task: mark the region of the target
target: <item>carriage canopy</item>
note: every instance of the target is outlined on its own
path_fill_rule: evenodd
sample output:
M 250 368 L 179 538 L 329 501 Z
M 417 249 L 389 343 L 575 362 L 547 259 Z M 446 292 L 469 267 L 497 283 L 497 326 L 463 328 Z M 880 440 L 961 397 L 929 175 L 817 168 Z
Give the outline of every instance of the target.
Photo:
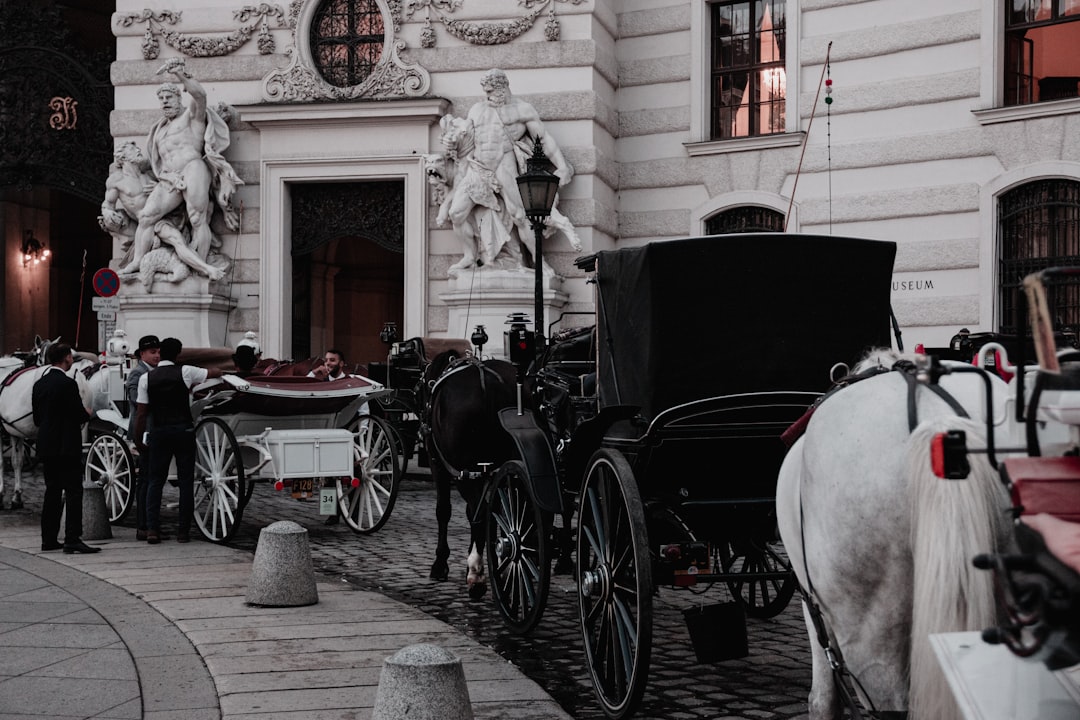
M 598 351 L 598 391 L 601 406 L 637 405 L 648 419 L 675 405 L 711 396 L 781 390 L 825 391 L 829 386 L 829 370 L 836 362 L 854 363 L 868 347 L 890 346 L 890 288 L 896 245 L 892 242 L 830 236 L 772 233 L 753 233 L 664 241 L 596 254 Z

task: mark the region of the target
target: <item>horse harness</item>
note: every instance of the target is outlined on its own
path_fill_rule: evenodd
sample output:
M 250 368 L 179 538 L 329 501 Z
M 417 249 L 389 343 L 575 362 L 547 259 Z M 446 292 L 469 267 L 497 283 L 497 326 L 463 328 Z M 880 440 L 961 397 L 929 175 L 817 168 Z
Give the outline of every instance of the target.
M 436 440 L 432 435 L 430 422 L 432 409 L 432 400 L 436 388 L 449 377 L 464 371 L 471 367 L 475 367 L 479 372 L 481 393 L 486 394 L 488 374 L 501 383 L 501 379 L 496 371 L 485 365 L 477 357 L 470 355 L 465 355 L 452 361 L 434 381 L 425 381 L 422 377 L 419 383 L 428 385 L 424 405 L 424 417 L 421 423 L 420 431 L 423 436 L 431 440 L 431 446 L 434 450 L 439 460 L 452 476 L 458 479 L 466 479 L 469 475 L 469 471 L 464 469 L 460 470 L 448 463 Z
M 848 678 L 857 686 L 870 705 L 869 716 L 881 720 L 906 720 L 908 713 L 903 711 L 878 711 L 856 676 L 849 671 L 838 647 L 833 647 L 821 608 L 815 599 L 815 594 L 808 567 L 802 499 L 800 490 L 799 518 L 804 570 L 808 587 L 798 587 L 808 614 L 814 627 L 818 642 L 824 651 L 842 702 L 849 711 L 852 720 L 864 720 L 864 715 L 847 682 Z M 856 382 L 888 372 L 899 372 L 907 385 L 907 402 L 909 433 L 918 426 L 917 406 L 917 392 L 919 387 L 926 387 L 946 403 L 957 416 L 968 418 L 968 413 L 951 394 L 935 382 L 919 373 L 913 362 L 901 359 L 890 368 L 878 366 L 854 375 L 849 375 L 837 381 L 829 391 L 815 402 L 808 415 L 830 397 L 844 388 Z M 802 426 L 803 431 L 809 421 L 808 416 Z

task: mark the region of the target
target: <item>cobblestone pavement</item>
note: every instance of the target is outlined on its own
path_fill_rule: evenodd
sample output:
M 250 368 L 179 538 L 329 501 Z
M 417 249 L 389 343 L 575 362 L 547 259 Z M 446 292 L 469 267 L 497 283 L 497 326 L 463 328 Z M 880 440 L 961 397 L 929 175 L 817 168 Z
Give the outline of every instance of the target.
M 570 575 L 552 577 L 552 593 L 540 625 L 527 637 L 518 637 L 506 631 L 489 595 L 478 602 L 468 598 L 464 578 L 464 562 L 469 540 L 463 502 L 455 491 L 450 533 L 451 581 L 437 582 L 427 579 L 436 544 L 434 486 L 426 474 L 409 472 L 388 523 L 372 536 L 357 536 L 343 524 L 324 526 L 315 502 L 300 502 L 263 484 L 256 487 L 233 545 L 254 549 L 260 529 L 270 523 L 288 518 L 308 528 L 315 567 L 366 589 L 377 590 L 416 607 L 456 627 L 502 655 L 545 688 L 570 714 L 581 720 L 604 719 L 589 682 L 578 620 L 576 589 Z M 730 601 L 727 590 L 716 588 L 700 596 L 683 589 L 663 589 L 654 601 L 653 647 L 648 686 L 638 718 L 645 720 L 738 719 L 763 720 L 805 717 L 810 680 L 810 660 L 808 640 L 797 600 L 775 619 L 748 621 L 749 657 L 712 664 L 697 664 L 681 610 L 696 604 Z
M 489 595 L 480 601 L 469 600 L 464 581 L 464 561 L 469 537 L 462 502 L 456 492 L 450 531 L 451 581 L 437 582 L 427 579 L 436 544 L 434 485 L 424 471 L 407 475 L 388 523 L 372 536 L 355 535 L 346 525 L 326 526 L 318 514 L 318 501 L 294 501 L 287 492 L 276 492 L 269 483 L 258 483 L 232 545 L 254 551 L 261 528 L 280 520 L 294 520 L 307 528 L 315 568 L 364 589 L 375 590 L 420 609 L 497 651 L 538 683 L 560 703 L 565 710 L 579 720 L 598 720 L 605 717 L 592 693 L 578 624 L 576 591 L 570 576 L 553 576 L 550 601 L 538 628 L 524 638 L 506 632 Z M 701 596 L 685 590 L 663 589 L 654 600 L 653 645 L 648 684 L 642 705 L 635 717 L 644 720 L 763 720 L 805 718 L 810 679 L 809 645 L 797 600 L 774 620 L 748 620 L 749 656 L 707 665 L 697 663 L 681 610 L 694 605 L 729 601 L 726 589 L 714 588 Z M 27 513 L 40 511 L 42 484 L 39 472 L 26 486 Z M 176 509 L 163 508 L 163 528 L 170 533 Z M 164 502 L 176 502 L 176 490 L 166 487 Z M 134 511 L 122 524 L 133 526 Z

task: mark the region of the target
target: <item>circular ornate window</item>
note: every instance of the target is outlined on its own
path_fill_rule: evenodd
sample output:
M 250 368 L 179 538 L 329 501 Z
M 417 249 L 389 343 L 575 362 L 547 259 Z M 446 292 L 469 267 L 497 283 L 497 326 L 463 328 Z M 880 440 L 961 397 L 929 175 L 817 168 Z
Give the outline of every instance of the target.
M 358 86 L 367 80 L 381 59 L 385 38 L 385 31 L 382 12 L 376 0 L 324 0 L 316 11 L 311 25 L 310 38 L 313 61 L 318 72 L 330 85 L 343 88 Z

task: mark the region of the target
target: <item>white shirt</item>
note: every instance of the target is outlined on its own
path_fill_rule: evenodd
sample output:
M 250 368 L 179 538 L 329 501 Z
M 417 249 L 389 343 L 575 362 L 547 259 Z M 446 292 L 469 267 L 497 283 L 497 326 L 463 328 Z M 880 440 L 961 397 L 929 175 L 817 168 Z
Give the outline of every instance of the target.
M 208 374 L 207 369 L 195 366 L 182 365 L 182 374 L 184 381 L 189 389 L 207 380 Z M 148 381 L 149 371 L 140 377 L 136 401 L 140 404 L 149 404 L 148 387 Z M 167 367 L 175 364 L 173 361 L 161 360 L 157 367 Z

